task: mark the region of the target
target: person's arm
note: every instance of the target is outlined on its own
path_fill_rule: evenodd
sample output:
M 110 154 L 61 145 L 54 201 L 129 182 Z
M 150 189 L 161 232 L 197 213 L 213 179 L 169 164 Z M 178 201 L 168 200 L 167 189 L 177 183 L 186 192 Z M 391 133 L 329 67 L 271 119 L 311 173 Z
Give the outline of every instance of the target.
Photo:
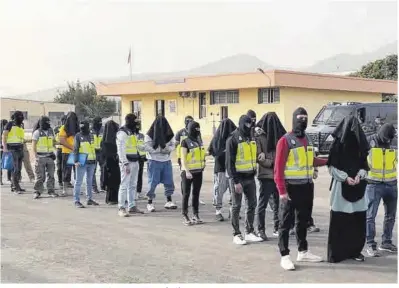
M 213 146 L 214 138 L 214 136 L 211 141 L 207 150 L 208 153 L 206 154 L 213 156 L 214 156 Z
M 6 152 L 8 151 L 7 146 L 7 139 L 9 132 L 12 128 L 12 122 L 8 122 L 4 128 L 4 130 L 2 134 L 2 139 L 3 151 Z
M 34 131 L 34 132 L 32 136 L 32 150 L 34 154 L 35 157 L 37 157 L 37 142 L 39 138 L 40 134 L 39 130 L 38 130 Z
M 182 132 L 182 130 L 179 130 L 175 136 L 175 147 L 177 147 L 180 143 L 181 136 Z
M 259 164 L 261 166 L 265 168 L 271 168 L 266 165 L 266 156 L 264 152 L 263 153 L 262 144 L 262 138 L 258 136 L 258 137 L 255 138 L 257 147 L 257 161 Z
M 118 130 L 116 139 L 118 158 L 119 156 L 119 161 L 124 165 L 128 164 L 129 162 L 126 155 L 126 142 L 128 135 L 123 131 L 119 131 Z
M 330 166 L 328 167 L 329 173 L 336 181 L 343 182 L 347 181 L 348 175 L 347 173 L 336 168 L 332 166 Z
M 75 164 L 78 163 L 79 163 L 79 157 L 80 141 L 80 136 L 79 138 L 77 133 L 75 136 L 74 143 L 73 151 L 75 159 L 74 160 Z
M 315 167 L 319 167 L 327 165 L 327 163 L 328 159 L 326 157 L 325 159 L 317 157 L 314 157 L 313 166 Z
M 264 167 L 268 168 L 272 168 L 274 166 L 275 156 L 275 152 L 266 153 L 268 152 L 265 153 Z
M 153 148 L 153 142 L 150 136 L 146 135 L 145 134 L 144 145 L 144 149 L 145 151 L 150 153 L 154 153 L 156 152 Z
M 174 150 L 175 150 L 176 144 L 175 146 L 176 142 L 173 138 L 166 144 L 166 146 L 163 150 L 163 152 L 170 153 Z
M 67 135 L 64 129 L 60 129 L 59 137 L 60 141 L 60 144 L 65 147 L 71 150 L 75 149 L 74 148 L 74 147 L 69 144 L 66 139 L 67 139 Z
M 286 139 L 287 138 L 283 137 L 278 141 L 276 149 L 276 157 L 274 167 L 274 180 L 276 184 L 276 186 L 280 196 L 285 195 L 287 194 L 285 181 L 285 177 L 284 172 L 289 152 L 288 144 Z
M 236 160 L 237 150 L 238 144 L 235 139 L 233 135 L 232 137 L 228 138 L 227 142 L 226 143 L 226 162 L 225 160 L 227 175 L 228 173 L 229 178 L 233 179 L 233 180 L 235 184 L 239 184 L 240 183 L 240 179 L 237 173 L 235 165 L 236 164 Z

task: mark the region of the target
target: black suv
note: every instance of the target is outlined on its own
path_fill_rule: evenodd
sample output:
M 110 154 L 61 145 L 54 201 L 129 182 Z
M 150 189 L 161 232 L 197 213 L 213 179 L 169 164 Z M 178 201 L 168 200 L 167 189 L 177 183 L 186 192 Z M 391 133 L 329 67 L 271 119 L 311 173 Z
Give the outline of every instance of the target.
M 335 102 L 325 106 L 324 105 L 313 121 L 312 125 L 306 131 L 312 140 L 318 154 L 325 155 L 329 153 L 330 147 L 333 141 L 333 137 L 331 135 L 337 125 L 347 116 L 352 115 L 356 115 L 360 121 L 363 129 L 367 136 L 375 133 L 382 124 L 387 123 L 392 123 L 397 130 L 397 103 L 363 103 L 353 102 L 341 103 Z M 397 137 L 395 137 L 393 146 L 397 147 Z

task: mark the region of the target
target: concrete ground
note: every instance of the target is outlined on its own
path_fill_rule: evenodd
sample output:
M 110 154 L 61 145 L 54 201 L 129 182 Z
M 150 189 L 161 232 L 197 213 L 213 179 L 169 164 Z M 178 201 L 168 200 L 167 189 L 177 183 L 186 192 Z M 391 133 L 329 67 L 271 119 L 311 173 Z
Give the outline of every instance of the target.
M 11 195 L 9 182 L 1 188 L 1 282 L 36 283 L 56 283 L 93 282 L 126 283 L 144 282 L 157 283 L 227 283 L 282 283 L 286 282 L 301 283 L 349 283 L 353 282 L 370 283 L 397 283 L 397 255 L 385 253 L 381 258 L 367 258 L 364 263 L 349 261 L 340 264 L 318 263 L 309 263 L 297 264 L 297 271 L 287 272 L 282 270 L 279 264 L 280 260 L 275 237 L 267 242 L 238 247 L 232 243 L 232 230 L 229 222 L 215 222 L 212 204 L 212 167 L 207 167 L 201 198 L 207 204 L 200 207 L 202 219 L 207 222 L 203 225 L 184 227 L 181 220 L 180 210 L 168 211 L 163 208 L 164 201 L 161 186 L 157 191 L 156 207 L 159 212 L 126 218 L 117 217 L 117 207 L 104 204 L 104 194 L 94 195 L 101 205 L 95 208 L 77 209 L 73 206 L 72 197 L 52 199 L 53 198 L 32 199 L 33 184 L 24 182 L 27 193 L 23 195 Z M 320 177 L 316 183 L 314 218 L 321 231 L 307 236 L 312 253 L 326 256 L 329 210 L 328 190 L 330 178 L 325 170 L 321 170 Z M 377 240 L 380 241 L 384 207 L 380 207 L 377 223 Z M 293 259 L 297 258 L 295 237 L 290 237 L 290 244 Z M 271 235 L 271 213 L 267 212 L 267 232 Z M 177 189 L 174 199 L 180 207 L 181 203 L 180 189 Z M 177 168 L 175 174 L 176 188 L 180 186 Z M 146 201 L 139 201 L 139 207 L 144 210 Z M 397 229 L 395 228 L 394 241 L 397 242 Z

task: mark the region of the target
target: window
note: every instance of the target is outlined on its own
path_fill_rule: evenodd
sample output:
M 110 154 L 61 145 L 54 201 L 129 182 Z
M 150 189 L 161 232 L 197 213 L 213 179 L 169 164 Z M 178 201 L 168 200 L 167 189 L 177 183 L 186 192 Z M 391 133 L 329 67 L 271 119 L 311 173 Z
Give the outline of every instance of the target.
M 155 100 L 155 117 L 159 116 L 160 115 L 165 116 L 165 100 Z
M 142 108 L 142 101 L 141 101 L 133 100 L 135 101 L 131 101 L 131 112 L 135 114 L 139 120 L 140 118 L 141 120 Z
M 207 109 L 206 104 L 206 93 L 199 93 L 199 119 L 205 118 L 206 116 Z
M 239 91 L 237 90 L 227 90 L 223 91 L 211 91 L 210 94 L 210 103 L 211 105 L 218 104 L 230 104 L 239 103 Z
M 266 104 L 279 103 L 280 101 L 280 93 L 279 88 L 262 88 L 258 89 L 258 104 Z
M 175 100 L 168 100 L 169 113 L 177 113 L 177 101 Z

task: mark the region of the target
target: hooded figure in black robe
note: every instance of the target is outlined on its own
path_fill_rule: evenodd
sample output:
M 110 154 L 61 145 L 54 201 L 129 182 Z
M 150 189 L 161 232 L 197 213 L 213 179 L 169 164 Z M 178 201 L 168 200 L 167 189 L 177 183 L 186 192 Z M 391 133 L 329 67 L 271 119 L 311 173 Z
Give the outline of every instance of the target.
M 104 129 L 103 139 L 101 143 L 101 156 L 103 160 L 104 164 L 102 168 L 103 170 L 103 177 L 102 181 L 105 187 L 106 193 L 106 197 L 105 201 L 107 204 L 114 205 L 118 203 L 118 192 L 120 184 L 120 171 L 117 152 L 116 139 L 116 135 L 119 129 L 119 125 L 111 119 L 105 124 Z
M 174 134 L 166 118 L 162 116 L 157 116 L 157 118 L 155 119 L 147 133 L 148 136 L 151 137 L 153 144 L 153 149 L 156 150 L 159 146 L 161 149 L 165 149 L 167 143 L 173 138 Z
M 67 134 L 67 137 L 71 136 L 75 136 L 79 131 L 79 122 L 77 116 L 75 112 L 68 112 L 67 116 L 66 117 L 64 125 L 66 134 Z
M 368 152 L 370 148 L 366 137 L 357 118 L 353 116 L 349 116 L 343 119 L 332 134 L 335 139 L 331 147 L 327 164 L 332 178 L 331 189 L 331 209 L 330 224 L 328 242 L 328 261 L 332 263 L 340 262 L 347 259 L 354 259 L 358 261 L 364 261 L 364 257 L 361 253 L 364 246 L 366 234 L 366 215 L 367 205 L 365 197 L 365 191 L 367 183 L 365 179 L 369 168 L 367 161 Z

